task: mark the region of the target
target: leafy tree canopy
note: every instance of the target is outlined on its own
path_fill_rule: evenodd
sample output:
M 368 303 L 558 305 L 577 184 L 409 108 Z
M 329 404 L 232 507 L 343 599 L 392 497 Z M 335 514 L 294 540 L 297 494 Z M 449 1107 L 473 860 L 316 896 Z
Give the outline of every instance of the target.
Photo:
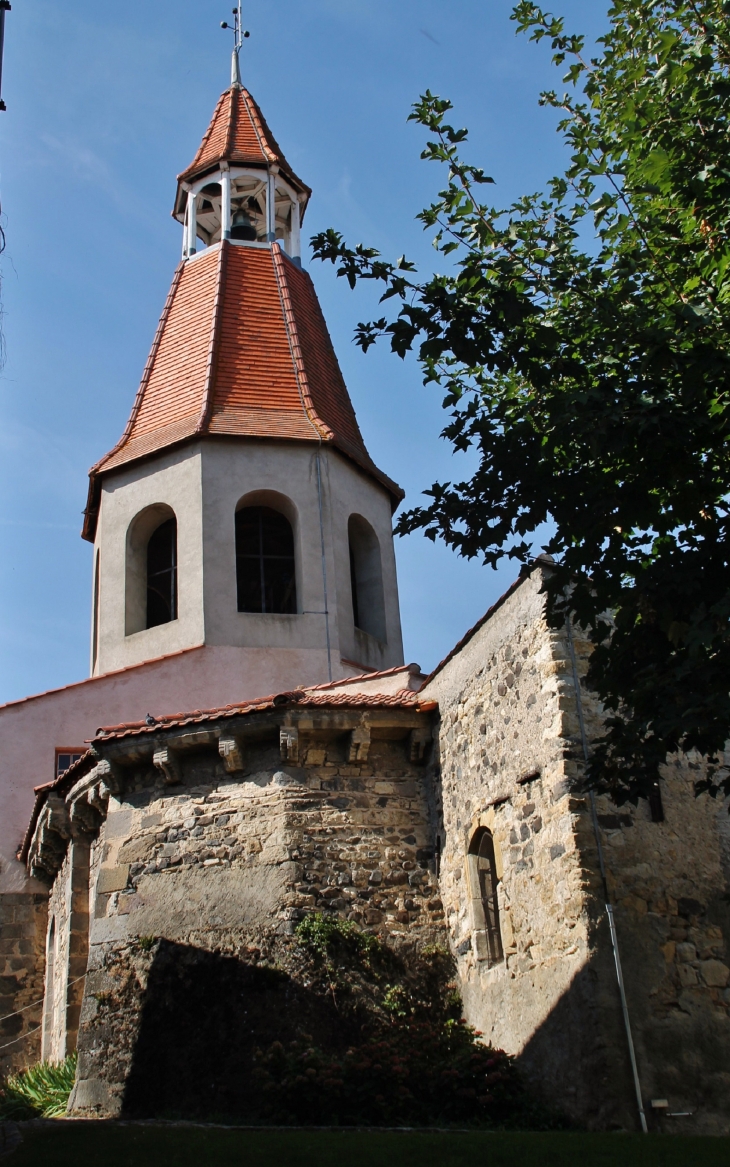
M 704 789 L 730 792 L 719 754 L 730 734 L 730 515 L 730 394 L 730 4 L 724 0 L 615 0 L 597 57 L 586 57 L 582 36 L 566 34 L 563 21 L 524 0 L 511 13 L 519 31 L 550 43 L 568 93 L 543 92 L 540 103 L 562 111 L 559 128 L 570 150 L 570 165 L 540 193 L 501 209 L 484 201 L 491 178 L 461 157 L 468 132 L 447 123 L 451 103 L 427 91 L 410 116 L 430 133 L 422 158 L 445 165 L 449 178 L 433 203 L 418 215 L 440 254 L 452 257 L 447 273 L 422 278 L 405 257 L 390 263 L 368 246 L 351 247 L 332 229 L 312 239 L 316 257 L 333 262 L 352 287 L 362 278 L 382 283 L 390 315 L 358 326 L 356 336 L 364 350 L 383 336 L 398 356 L 415 349 L 427 383 L 441 385 L 450 419 L 443 433 L 456 450 L 477 449 L 479 465 L 470 481 L 436 483 L 426 492 L 427 504 L 401 514 L 396 530 L 441 538 L 461 554 L 494 566 L 506 554 L 526 566 L 532 558 L 531 535 L 545 522 L 555 531 L 544 548 L 557 562 L 548 587 L 548 618 L 556 628 L 564 621 L 565 588 L 572 587 L 570 606 L 595 643 L 588 679 L 610 712 L 606 735 L 594 746 L 587 780 L 622 801 L 646 795 L 668 753 L 696 750 L 712 759 Z

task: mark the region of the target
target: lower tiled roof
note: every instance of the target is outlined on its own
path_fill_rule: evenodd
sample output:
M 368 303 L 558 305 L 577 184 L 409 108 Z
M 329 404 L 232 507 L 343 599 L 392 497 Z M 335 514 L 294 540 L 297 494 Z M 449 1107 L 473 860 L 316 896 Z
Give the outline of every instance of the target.
M 438 707 L 435 701 L 423 701 L 417 692 L 405 689 L 393 694 L 335 693 L 325 693 L 297 690 L 256 699 L 240 704 L 230 704 L 219 708 L 167 715 L 156 719 L 149 725 L 145 720 L 100 728 L 93 741 L 98 742 L 138 735 L 158 733 L 163 730 L 218 720 L 229 717 L 245 715 L 288 705 L 322 708 L 401 708 L 427 712 Z

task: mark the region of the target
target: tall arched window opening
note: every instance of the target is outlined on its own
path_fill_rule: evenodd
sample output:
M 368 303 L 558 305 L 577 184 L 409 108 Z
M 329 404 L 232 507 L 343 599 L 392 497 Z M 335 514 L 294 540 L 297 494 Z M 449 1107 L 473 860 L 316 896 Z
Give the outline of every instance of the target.
M 386 642 L 386 623 L 380 547 L 377 536 L 369 523 L 361 515 L 351 515 L 348 521 L 348 532 L 353 620 L 356 628 L 367 633 L 382 642 Z
M 473 837 L 468 853 L 470 884 L 475 930 L 477 956 L 488 961 L 490 966 L 503 960 L 503 947 L 500 927 L 498 897 L 498 880 L 493 836 L 487 828 L 480 828 Z
M 151 628 L 177 619 L 177 540 L 176 519 L 170 518 L 157 527 L 150 537 L 147 546 L 147 616 L 146 627 Z
M 235 522 L 237 583 L 237 607 L 240 612 L 295 614 L 297 609 L 294 537 L 292 527 L 285 515 L 267 506 L 241 507 L 236 513 Z

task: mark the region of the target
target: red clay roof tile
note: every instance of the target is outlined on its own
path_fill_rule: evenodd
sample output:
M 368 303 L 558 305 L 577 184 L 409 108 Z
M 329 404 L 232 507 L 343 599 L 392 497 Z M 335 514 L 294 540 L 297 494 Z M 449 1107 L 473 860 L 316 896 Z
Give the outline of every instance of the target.
M 308 195 L 312 192 L 292 170 L 251 94 L 245 88 L 233 86 L 221 95 L 201 145 L 192 162 L 178 177 L 178 183 L 189 182 L 215 168 L 222 161 L 236 164 L 266 168 L 276 164 L 296 189 Z
M 196 436 L 238 436 L 331 443 L 383 485 L 396 503 L 403 497 L 400 488 L 376 468 L 366 450 L 310 277 L 284 254 L 278 245 L 262 246 L 225 241 L 182 263 L 176 272 L 127 427 L 116 447 L 91 470 L 90 497 L 84 536 L 93 539 L 99 488 L 99 475 Z
M 174 714 L 159 718 L 154 724 L 150 725 L 145 721 L 141 721 L 105 727 L 101 727 L 93 741 L 98 742 L 131 736 L 155 734 L 168 729 L 263 711 L 290 704 L 305 707 L 334 708 L 394 708 L 413 709 L 419 712 L 430 712 L 438 707 L 437 702 L 432 700 L 423 701 L 417 692 L 405 688 L 394 694 L 332 693 L 306 692 L 302 690 L 255 699 L 239 704 L 230 704 L 220 708 Z
M 224 241 L 182 262 L 176 271 L 127 426 L 117 445 L 91 469 L 83 537 L 94 540 L 100 493 L 100 475 L 174 445 L 202 436 L 233 436 L 331 443 L 387 488 L 395 506 L 404 496 L 400 488 L 376 467 L 367 453 L 310 277 L 277 246 Z M 267 168 L 275 164 L 305 197 L 311 193 L 292 171 L 252 97 L 243 87 L 233 86 L 222 95 L 193 163 L 179 176 L 179 188 L 225 161 Z

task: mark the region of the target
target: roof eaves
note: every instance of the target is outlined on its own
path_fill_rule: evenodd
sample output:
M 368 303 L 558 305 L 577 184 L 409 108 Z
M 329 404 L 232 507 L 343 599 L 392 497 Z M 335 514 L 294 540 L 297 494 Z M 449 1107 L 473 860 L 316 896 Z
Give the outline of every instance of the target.
M 67 769 L 50 782 L 34 788 L 35 800 L 29 823 L 16 857 L 22 864 L 27 862 L 29 850 L 41 811 L 48 797 L 52 793 L 66 794 L 78 780 L 89 772 L 97 762 L 99 758 L 90 750 L 88 750 Z
M 287 692 L 219 708 L 169 715 L 157 719 L 151 725 L 144 721 L 101 727 L 92 741 L 94 745 L 123 738 L 154 734 L 183 726 L 241 716 L 289 706 L 299 706 L 307 708 L 409 708 L 428 713 L 438 705 L 434 700 L 421 700 L 418 693 L 408 689 L 403 689 L 394 694 L 382 694 L 342 693 L 338 694 L 308 693 L 302 690 Z
M 319 692 L 350 685 L 357 682 L 366 681 L 392 676 L 404 671 L 411 675 L 420 675 L 421 671 L 420 667 L 416 662 L 392 667 L 386 670 L 374 671 L 367 671 L 347 677 L 313 686 L 306 686 L 304 690 L 308 693 Z

